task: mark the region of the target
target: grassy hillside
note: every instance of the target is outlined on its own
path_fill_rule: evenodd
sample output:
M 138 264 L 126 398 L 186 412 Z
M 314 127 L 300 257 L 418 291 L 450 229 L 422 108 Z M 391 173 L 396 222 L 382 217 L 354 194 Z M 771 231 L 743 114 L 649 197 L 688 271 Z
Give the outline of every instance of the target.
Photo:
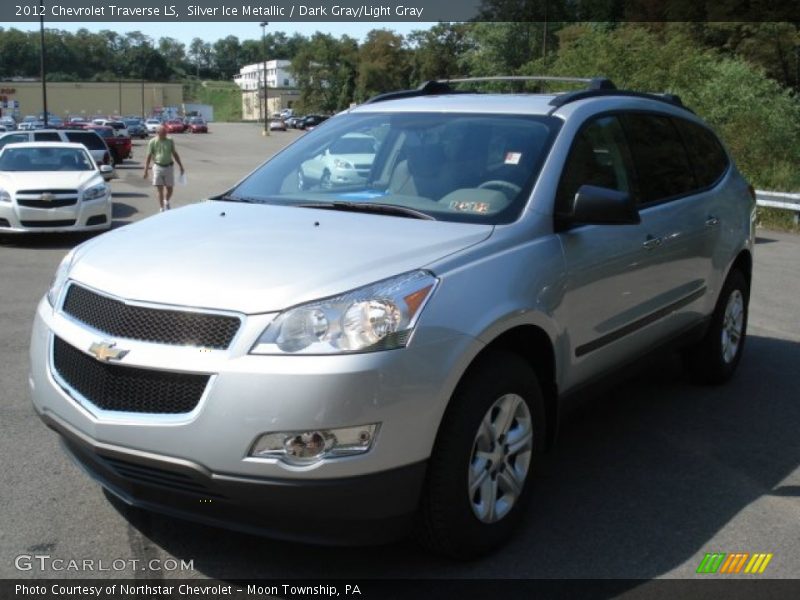
M 212 105 L 214 109 L 214 121 L 242 121 L 242 103 L 241 90 L 235 83 L 226 81 L 206 81 L 200 82 L 192 81 L 184 84 L 184 101 L 188 103 L 199 103 Z

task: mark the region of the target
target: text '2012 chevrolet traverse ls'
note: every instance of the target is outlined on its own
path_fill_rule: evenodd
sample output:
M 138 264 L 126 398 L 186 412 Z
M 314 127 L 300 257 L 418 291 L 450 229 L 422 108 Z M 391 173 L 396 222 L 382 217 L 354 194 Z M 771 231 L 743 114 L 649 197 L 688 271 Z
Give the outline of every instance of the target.
M 737 367 L 745 340 L 754 233 L 754 194 L 713 132 L 676 98 L 617 90 L 599 77 L 578 91 L 554 94 L 457 93 L 445 83 L 431 82 L 413 91 L 385 94 L 335 117 L 267 161 L 225 194 L 118 229 L 75 247 L 59 267 L 51 288 L 38 307 L 32 335 L 30 384 L 37 413 L 63 437 L 66 449 L 94 479 L 129 504 L 180 517 L 287 538 L 358 544 L 401 535 L 413 526 L 425 543 L 446 556 L 467 557 L 487 552 L 512 534 L 566 395 L 663 343 L 681 339 L 688 368 L 702 382 L 724 383 Z M 354 134 L 375 149 L 348 166 L 364 176 L 314 185 L 301 176 L 303 165 Z

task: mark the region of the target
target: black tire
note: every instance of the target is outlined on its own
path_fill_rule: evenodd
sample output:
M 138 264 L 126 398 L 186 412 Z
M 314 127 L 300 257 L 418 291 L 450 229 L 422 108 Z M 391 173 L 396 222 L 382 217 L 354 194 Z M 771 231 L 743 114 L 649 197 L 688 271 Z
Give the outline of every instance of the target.
M 545 449 L 545 415 L 543 398 L 534 370 L 517 355 L 506 352 L 498 352 L 480 359 L 463 378 L 455 392 L 441 425 L 430 461 L 420 505 L 416 531 L 419 541 L 434 553 L 452 558 L 466 560 L 484 555 L 503 543 L 513 535 L 522 515 L 530 488 L 531 479 Z M 476 436 L 483 420 L 496 401 L 507 394 L 516 394 L 523 399 L 530 413 L 533 438 L 528 469 L 521 491 L 508 512 L 496 522 L 487 523 L 478 518 L 473 508 L 475 498 L 469 495 L 468 482 Z
M 740 362 L 746 338 L 750 286 L 748 280 L 740 270 L 734 269 L 729 274 L 722 289 L 706 333 L 700 342 L 684 350 L 683 354 L 684 362 L 690 375 L 695 382 L 708 385 L 722 384 L 732 377 Z M 726 311 L 730 303 L 737 293 L 743 301 L 743 309 L 741 335 L 736 346 L 735 354 L 726 358 L 724 350 L 723 331 L 726 321 Z

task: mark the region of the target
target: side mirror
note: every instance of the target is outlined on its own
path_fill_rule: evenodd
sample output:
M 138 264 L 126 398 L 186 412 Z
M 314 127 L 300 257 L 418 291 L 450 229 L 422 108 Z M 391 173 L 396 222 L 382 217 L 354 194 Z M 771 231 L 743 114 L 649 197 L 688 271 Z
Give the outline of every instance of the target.
M 563 220 L 576 224 L 601 224 L 613 225 L 636 224 L 641 222 L 639 212 L 630 194 L 607 188 L 589 185 L 583 185 L 578 189 L 573 202 L 571 213 L 563 216 Z
M 113 167 L 109 165 L 104 164 L 99 167 L 100 172 L 105 174 L 112 173 L 113 171 Z

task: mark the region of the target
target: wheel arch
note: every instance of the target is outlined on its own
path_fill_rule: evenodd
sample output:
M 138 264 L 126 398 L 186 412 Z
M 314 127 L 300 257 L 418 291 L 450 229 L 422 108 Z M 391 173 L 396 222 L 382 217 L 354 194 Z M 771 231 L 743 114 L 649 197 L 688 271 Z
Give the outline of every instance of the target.
M 551 448 L 555 440 L 558 427 L 558 394 L 556 360 L 556 354 L 553 342 L 547 332 L 536 324 L 521 324 L 510 328 L 498 334 L 475 355 L 461 374 L 456 389 L 472 370 L 476 368 L 489 356 L 500 351 L 510 352 L 522 357 L 534 371 L 539 382 L 544 400 L 547 438 L 546 448 Z
M 752 284 L 753 256 L 749 249 L 746 248 L 741 250 L 731 264 L 726 275 L 726 279 L 732 270 L 738 269 L 743 272 L 748 284 Z

